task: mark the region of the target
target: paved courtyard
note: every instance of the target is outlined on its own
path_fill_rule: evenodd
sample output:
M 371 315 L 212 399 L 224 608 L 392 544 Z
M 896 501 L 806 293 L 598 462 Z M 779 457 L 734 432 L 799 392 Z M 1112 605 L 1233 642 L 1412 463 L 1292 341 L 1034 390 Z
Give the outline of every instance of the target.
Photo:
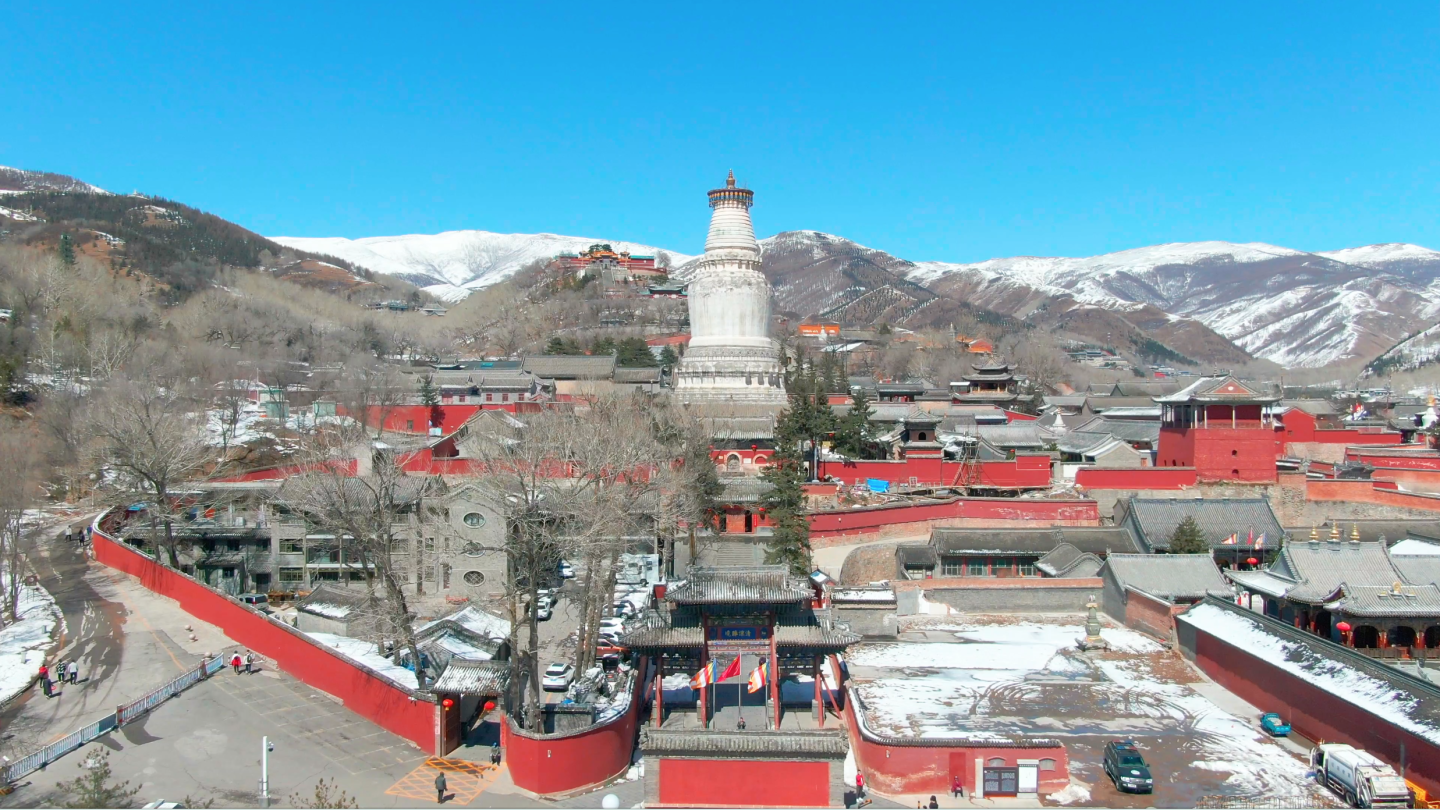
M 1082 652 L 1074 645 L 1084 634 L 1081 617 L 1070 615 L 918 617 L 905 620 L 898 643 L 866 643 L 852 648 L 846 658 L 872 727 L 900 736 L 935 736 L 964 733 L 1040 735 L 1059 738 L 1069 751 L 1073 786 L 1058 801 L 1083 806 L 1134 807 L 1286 802 L 1309 806 L 1335 806 L 1334 798 L 1306 777 L 1307 765 L 1297 744 L 1274 741 L 1258 729 L 1258 711 L 1207 680 L 1177 654 L 1152 639 L 1125 628 L 1107 626 L 1103 632 L 1111 650 Z M 1133 737 L 1151 764 L 1157 784 L 1153 796 L 1118 794 L 1102 771 L 1101 756 L 1106 740 Z

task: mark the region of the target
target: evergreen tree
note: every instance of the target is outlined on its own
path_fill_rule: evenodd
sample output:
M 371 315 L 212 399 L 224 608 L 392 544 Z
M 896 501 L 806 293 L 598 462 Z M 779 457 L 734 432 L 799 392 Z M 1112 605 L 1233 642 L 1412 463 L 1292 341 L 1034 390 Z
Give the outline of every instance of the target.
M 69 234 L 61 234 L 59 242 L 59 256 L 63 264 L 68 268 L 73 267 L 76 263 L 76 258 L 73 241 Z
M 1211 552 L 1210 546 L 1205 539 L 1199 525 L 1192 516 L 1186 516 L 1177 526 L 1170 539 L 1169 552 L 1173 554 L 1203 554 Z
M 811 570 L 811 550 L 804 492 L 804 467 L 793 443 L 788 441 L 778 444 L 761 478 L 773 487 L 762 497 L 762 503 L 773 523 L 773 532 L 764 556 L 767 564 L 786 564 L 795 574 L 808 575 Z
M 643 338 L 639 337 L 632 337 L 621 340 L 616 346 L 617 359 L 618 365 L 630 367 L 654 367 L 658 365 L 658 361 Z
M 616 353 L 616 344 L 613 338 L 607 336 L 598 339 L 592 343 L 590 350 L 590 354 L 597 356 L 611 355 Z
M 835 450 L 851 459 L 864 459 L 872 455 L 873 434 L 870 420 L 873 414 L 868 395 L 862 386 L 854 394 L 851 407 L 848 413 L 836 420 L 835 437 Z
M 549 339 L 544 353 L 548 355 L 583 355 L 585 352 L 574 338 L 568 337 L 563 338 L 559 336 L 554 336 Z
M 666 344 L 661 351 L 659 359 L 659 365 L 663 368 L 669 369 L 678 364 L 679 357 L 672 346 Z
M 67 808 L 113 808 L 130 807 L 139 792 L 139 788 L 129 788 L 129 781 L 112 783 L 112 771 L 108 762 L 109 752 L 96 749 L 77 764 L 85 772 L 76 779 L 57 783 L 56 789 L 64 798 L 63 806 Z
M 437 427 L 443 425 L 444 415 L 439 392 L 435 385 L 431 375 L 426 375 L 420 379 L 420 395 L 421 403 L 429 409 L 429 427 Z

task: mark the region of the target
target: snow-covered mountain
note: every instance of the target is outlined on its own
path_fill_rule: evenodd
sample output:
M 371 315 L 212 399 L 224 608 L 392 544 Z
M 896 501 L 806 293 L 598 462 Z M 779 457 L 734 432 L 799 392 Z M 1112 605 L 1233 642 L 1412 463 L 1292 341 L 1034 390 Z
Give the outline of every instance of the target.
M 986 301 L 1025 299 L 1037 292 L 1066 297 L 1118 311 L 1145 305 L 1198 320 L 1252 354 L 1289 367 L 1316 367 L 1343 360 L 1371 358 L 1440 317 L 1440 252 L 1411 245 L 1377 245 L 1319 254 L 1259 243 L 1196 242 L 1167 244 L 1084 258 L 1017 257 L 967 264 L 920 262 L 908 277 L 938 292 L 952 295 L 962 291 L 983 306 L 994 306 Z
M 0 196 L 35 191 L 53 191 L 110 194 L 106 190 L 66 175 L 18 169 L 10 167 L 0 166 Z
M 269 237 L 272 241 L 300 250 L 337 257 L 377 272 L 400 277 L 440 297 L 457 301 L 475 290 L 503 281 L 530 262 L 551 258 L 560 253 L 582 251 L 597 243 L 608 243 L 616 250 L 638 255 L 668 254 L 672 266 L 678 266 L 694 257 L 630 242 L 548 234 L 501 234 L 475 230 L 463 230 L 430 235 L 412 235 L 350 239 L 338 237 Z
M 950 323 L 958 306 L 971 306 L 1022 319 L 1043 313 L 1051 325 L 1068 325 L 1100 338 L 1131 332 L 1156 340 L 1180 354 L 1206 362 L 1235 362 L 1245 352 L 1289 367 L 1315 367 L 1353 359 L 1372 359 L 1440 319 L 1440 251 L 1409 244 L 1385 244 L 1311 253 L 1271 244 L 1214 241 L 1157 245 L 1090 257 L 1010 257 L 974 263 L 912 262 L 838 236 L 812 231 L 791 231 L 760 240 L 766 271 L 775 287 L 778 309 L 801 316 L 821 315 L 857 323 L 883 320 L 918 325 Z M 402 277 L 434 294 L 453 300 L 505 279 L 525 264 L 606 240 L 550 234 L 500 234 L 481 231 L 454 231 L 438 234 L 353 239 L 270 237 L 280 244 L 342 259 L 380 273 Z M 641 244 L 608 240 L 617 249 L 639 254 L 667 254 L 678 278 L 686 278 L 696 257 Z

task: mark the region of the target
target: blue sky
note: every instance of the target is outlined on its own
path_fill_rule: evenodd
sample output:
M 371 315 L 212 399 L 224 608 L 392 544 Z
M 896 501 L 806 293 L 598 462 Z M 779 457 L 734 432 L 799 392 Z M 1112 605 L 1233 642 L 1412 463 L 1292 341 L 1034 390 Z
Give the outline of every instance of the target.
M 1440 48 L 1440 12 L 1434 4 L 871 4 L 731 3 L 593 4 L 127 4 L 59 2 L 0 6 L 0 164 L 68 173 L 116 191 L 142 190 L 192 204 L 269 235 L 360 237 L 469 228 L 620 238 L 698 253 L 707 221 L 704 194 L 731 169 L 758 193 L 754 217 L 761 236 L 792 229 L 823 229 L 914 260 L 968 261 L 1007 255 L 1085 255 L 1168 241 L 1264 241 L 1312 251 L 1398 240 L 1440 248 Z

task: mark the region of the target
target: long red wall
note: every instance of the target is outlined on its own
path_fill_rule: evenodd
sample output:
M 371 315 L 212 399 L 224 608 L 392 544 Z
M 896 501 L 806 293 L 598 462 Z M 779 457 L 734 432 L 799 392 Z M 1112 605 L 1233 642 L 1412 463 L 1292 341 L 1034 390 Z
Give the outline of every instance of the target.
M 1366 750 L 1399 769 L 1402 743 L 1405 749 L 1406 777 L 1433 794 L 1440 790 L 1440 746 L 1309 683 L 1301 678 L 1204 631 L 1191 627 L 1195 635 L 1193 660 L 1203 672 L 1222 686 L 1263 711 L 1276 711 L 1296 732 L 1310 740 L 1347 743 Z
M 1345 457 L 1347 461 L 1358 461 L 1380 468 L 1390 468 L 1440 471 L 1440 454 L 1402 453 L 1389 454 L 1382 452 L 1373 452 L 1351 447 L 1346 450 Z
M 1306 498 L 1311 501 L 1347 501 L 1431 511 L 1440 511 L 1440 496 L 1418 493 L 1398 491 L 1394 482 L 1379 480 L 1348 480 L 1325 479 L 1321 480 L 1307 480 L 1305 484 Z
M 944 502 L 893 507 L 874 507 L 816 512 L 810 515 L 811 540 L 827 537 L 870 534 L 892 525 L 954 519 L 1040 522 L 1049 525 L 1099 525 L 1098 503 L 1087 500 L 1053 500 L 1002 498 L 956 498 Z
M 571 793 L 600 784 L 624 773 L 629 767 L 636 740 L 636 725 L 642 699 L 643 678 L 637 677 L 628 712 L 605 724 L 594 726 L 572 735 L 551 737 L 533 736 L 521 730 L 508 717 L 502 725 L 502 739 L 512 779 L 516 786 L 543 796 L 556 796 Z
M 1090 489 L 1151 490 L 1179 489 L 1196 485 L 1197 473 L 1193 467 L 1146 467 L 1142 468 L 1081 468 L 1076 471 L 1075 482 L 1077 487 Z
M 98 521 L 93 531 L 95 556 L 98 562 L 137 577 L 148 590 L 176 600 L 186 613 L 219 627 L 229 638 L 259 653 L 299 680 L 342 701 L 346 708 L 431 753 L 437 744 L 437 706 L 427 694 L 417 696 L 309 639 L 300 633 L 169 568 L 160 565 L 139 552 L 111 538 L 99 528 Z
M 845 707 L 851 745 L 857 766 L 864 775 L 868 785 L 880 793 L 890 794 L 946 795 L 951 791 L 954 776 L 959 776 L 968 796 L 973 795 L 976 780 L 975 759 L 1003 758 L 1007 766 L 1016 766 L 1019 759 L 1055 759 L 1055 770 L 1039 772 L 1039 793 L 1044 794 L 1060 790 L 1069 785 L 1068 754 L 1063 745 L 1036 747 L 1007 747 L 1001 748 L 946 745 L 942 741 L 922 746 L 891 746 L 868 739 L 857 724 L 854 699 L 846 699 Z
M 374 427 L 384 411 L 384 431 L 405 432 L 423 435 L 429 434 L 430 407 L 423 405 L 399 405 L 388 408 L 377 406 L 367 406 L 367 425 Z M 441 428 L 445 435 L 452 433 L 483 408 L 481 404 L 447 404 L 440 407 L 443 412 Z M 489 409 L 515 412 L 517 403 L 496 403 Z M 337 406 L 337 415 L 353 416 L 342 406 Z
M 939 458 L 909 458 L 902 460 L 856 461 L 821 461 L 817 471 L 819 479 L 829 476 L 851 483 L 872 479 L 884 480 L 898 485 L 908 485 L 911 478 L 916 478 L 916 485 L 935 486 L 963 485 L 1007 489 L 1044 488 L 1051 484 L 1050 456 L 1043 454 L 1017 454 L 1016 459 L 1004 461 L 983 461 L 968 468 L 959 462 L 944 461 Z
M 658 761 L 658 774 L 646 774 L 647 779 L 658 779 L 659 806 L 687 807 L 825 807 L 829 805 L 830 763 L 822 761 L 812 762 L 760 760 L 713 760 L 664 758 Z

